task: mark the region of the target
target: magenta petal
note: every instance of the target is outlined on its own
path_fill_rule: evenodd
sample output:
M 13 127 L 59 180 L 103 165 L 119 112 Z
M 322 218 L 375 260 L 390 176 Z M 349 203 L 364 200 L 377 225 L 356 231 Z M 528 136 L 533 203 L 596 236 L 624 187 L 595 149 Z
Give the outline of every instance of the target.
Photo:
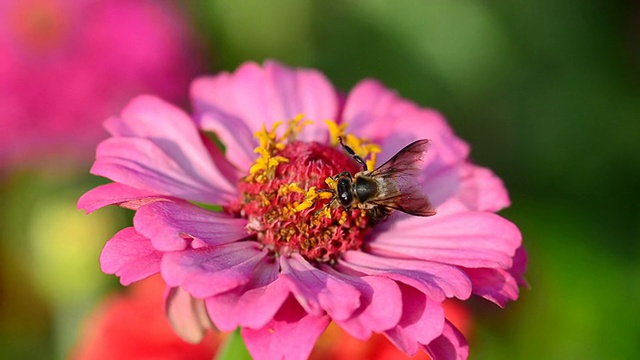
M 452 324 L 448 321 L 446 321 L 442 335 L 434 340 L 426 346 L 424 348 L 425 350 L 433 360 L 466 360 L 469 355 L 469 346 L 463 334 Z
M 517 249 L 513 259 L 513 266 L 508 270 L 510 274 L 514 277 L 518 285 L 528 287 L 529 285 L 524 277 L 527 267 L 528 257 L 525 249 L 522 246 Z
M 250 354 L 256 360 L 284 359 L 291 360 L 308 358 L 316 341 L 331 321 L 328 316 L 314 316 L 306 313 L 295 299 L 289 297 L 282 306 L 272 321 L 260 329 L 242 328 L 241 333 Z
M 195 299 L 183 289 L 177 287 L 166 290 L 165 307 L 166 315 L 175 331 L 182 339 L 190 343 L 196 344 L 200 342 L 204 336 L 207 329 L 213 328 L 207 314 L 203 299 Z
M 519 294 L 519 289 L 516 281 L 507 270 L 499 269 L 464 269 L 473 283 L 473 293 L 493 302 L 503 308 L 508 300 L 517 300 Z
M 338 110 L 338 95 L 330 83 L 319 71 L 308 69 L 292 69 L 281 65 L 273 61 L 267 61 L 262 68 L 254 63 L 245 63 L 232 74 L 223 73 L 215 77 L 207 77 L 196 80 L 193 85 L 191 93 L 194 100 L 194 106 L 198 115 L 211 114 L 215 117 L 225 116 L 226 120 L 241 119 L 253 131 L 260 129 L 264 123 L 269 128 L 275 121 L 285 121 L 303 113 L 306 119 L 315 121 L 312 125 L 307 126 L 299 136 L 300 140 L 309 141 L 314 140 L 327 141 L 327 129 L 322 120 L 336 118 Z
M 279 271 L 279 264 L 267 256 L 256 266 L 252 278 L 246 285 L 227 292 L 210 297 L 206 299 L 208 313 L 217 328 L 222 331 L 231 331 L 239 326 L 257 329 L 264 327 L 274 316 L 290 293 L 287 284 L 278 277 Z
M 370 139 L 378 143 L 393 131 L 395 120 L 411 112 L 416 111 L 417 107 L 414 103 L 401 98 L 396 92 L 385 88 L 379 81 L 368 79 L 360 82 L 349 92 L 346 101 L 341 122 L 349 124 L 349 128 L 362 137 Z
M 218 111 L 214 109 L 201 116 L 199 120 L 204 128 L 215 133 L 218 138 L 224 145 L 226 150 L 225 152 L 227 159 L 239 169 L 249 169 L 254 162 L 258 155 L 253 150 L 259 145 L 254 137 L 253 133 L 241 119 L 227 115 L 215 113 Z
M 146 238 L 138 233 L 133 227 L 128 227 L 118 232 L 105 244 L 100 257 L 100 262 L 102 271 L 109 274 L 114 274 L 120 278 L 120 282 L 125 286 L 159 272 L 162 256 L 162 254 L 153 248 L 150 241 Z
M 426 344 L 430 342 L 441 334 L 445 323 L 444 310 L 440 302 L 433 301 L 416 289 L 405 285 L 399 285 L 402 292 L 402 317 L 398 325 L 394 328 L 384 332 L 385 336 L 396 346 L 402 351 L 409 355 L 415 354 L 418 350 L 421 344 Z
M 155 193 L 150 191 L 133 188 L 126 185 L 115 183 L 104 184 L 89 191 L 82 195 L 78 202 L 77 207 L 84 210 L 89 213 L 106 206 L 116 204 L 127 209 L 136 210 L 141 206 L 151 202 L 169 199 L 169 197 L 164 196 L 159 196 Z
M 175 202 L 165 201 L 152 203 L 142 207 L 135 213 L 134 222 L 135 229 L 151 240 L 154 247 L 159 250 L 166 251 L 182 250 L 186 248 L 189 240 L 198 240 L 212 246 L 233 242 L 247 237 L 246 220 L 233 218 L 224 213 L 219 213 L 206 210 L 186 202 Z
M 511 222 L 493 213 L 475 212 L 465 212 L 457 214 L 443 215 L 438 214 L 430 218 L 412 217 L 396 223 L 394 227 L 378 234 L 370 244 L 372 253 L 385 254 L 392 256 L 414 258 L 473 268 L 510 268 L 515 250 L 520 246 L 522 238 L 518 228 Z
M 183 169 L 193 178 L 215 183 L 220 189 L 229 190 L 234 188 L 233 184 L 223 177 L 223 173 L 218 170 L 212 161 L 209 154 L 200 137 L 200 133 L 192 119 L 181 109 L 158 98 L 146 95 L 135 97 L 122 112 L 120 118 L 111 118 L 105 123 L 105 127 L 116 137 L 130 137 L 151 140 L 161 151 L 178 164 L 183 165 Z
M 465 300 L 471 295 L 471 282 L 464 272 L 454 266 L 430 261 L 387 258 L 373 255 L 358 251 L 348 251 L 343 255 L 343 259 L 338 262 L 338 264 L 359 272 L 370 275 L 384 276 L 414 287 L 426 294 L 431 299 L 441 303 L 447 297 L 455 297 Z
M 350 284 L 357 289 L 360 293 L 361 306 L 355 311 L 351 317 L 345 320 L 341 320 L 333 319 L 337 324 L 354 337 L 362 340 L 367 340 L 373 331 L 378 333 L 396 326 L 400 320 L 402 313 L 402 296 L 398 285 L 392 280 L 378 276 L 367 276 L 359 277 L 342 274 L 325 265 L 321 269 L 331 274 Z
M 169 154 L 165 153 L 156 143 L 150 140 L 141 138 L 109 138 L 101 143 L 97 149 L 97 158 L 91 170 L 93 174 L 106 177 L 116 182 L 140 189 L 199 202 L 217 204 L 226 203 L 234 198 L 236 189 L 219 176 L 205 177 L 194 170 L 202 166 L 195 163 L 197 158 L 186 162 L 179 162 Z
M 313 315 L 317 316 L 321 315 L 326 311 L 332 318 L 342 320 L 349 318 L 360 305 L 360 294 L 357 289 L 340 279 L 316 268 L 307 262 L 303 257 L 294 252 L 290 257 L 280 256 L 280 262 L 282 271 L 281 276 L 288 282 L 290 290 L 306 311 Z
M 463 173 L 462 175 L 464 179 L 462 183 L 460 192 L 456 195 L 468 205 L 470 210 L 479 211 L 487 211 L 496 212 L 510 205 L 509 197 L 501 179 L 488 169 L 470 164 L 466 164 L 462 169 Z
M 444 161 L 443 164 L 459 163 L 467 157 L 469 150 L 468 145 L 455 136 L 443 117 L 437 112 L 432 110 L 419 108 L 414 104 L 398 96 L 396 92 L 386 88 L 376 81 L 365 80 L 355 86 L 347 98 L 344 111 L 343 122 L 348 122 L 350 130 L 362 137 L 371 139 L 380 145 L 383 151 L 378 158 L 382 161 L 388 159 L 409 143 L 418 139 L 431 139 L 433 144 L 429 152 L 437 152 Z
M 162 275 L 168 285 L 173 287 L 180 286 L 196 298 L 204 298 L 224 292 L 245 284 L 250 281 L 255 267 L 267 255 L 266 251 L 262 251 L 256 242 L 244 241 L 210 247 L 165 253 L 162 260 L 161 267 Z

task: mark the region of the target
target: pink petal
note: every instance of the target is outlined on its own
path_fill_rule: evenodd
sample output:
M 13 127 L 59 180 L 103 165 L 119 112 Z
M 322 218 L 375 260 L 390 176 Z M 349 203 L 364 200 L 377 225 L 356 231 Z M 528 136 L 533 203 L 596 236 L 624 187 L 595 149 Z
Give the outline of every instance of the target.
M 209 211 L 185 202 L 173 202 L 166 201 L 152 203 L 142 207 L 136 212 L 134 219 L 134 225 L 137 231 L 149 238 L 156 249 L 163 251 L 173 251 L 185 249 L 191 240 L 197 240 L 213 246 L 233 242 L 247 237 L 246 220 L 233 218 L 226 214 Z
M 207 329 L 211 329 L 212 325 L 207 315 L 204 300 L 193 298 L 189 293 L 178 287 L 168 289 L 165 295 L 165 309 L 167 317 L 175 331 L 182 339 L 190 343 L 195 344 L 199 343 L 203 338 Z
M 434 340 L 424 347 L 425 350 L 433 360 L 466 360 L 469 355 L 469 346 L 463 334 L 452 324 L 448 321 L 446 321 L 442 335 Z
M 336 271 L 331 267 L 324 265 L 322 270 L 348 283 L 358 290 L 361 295 L 360 299 L 361 305 L 353 314 L 350 318 L 343 320 L 333 319 L 336 323 L 351 335 L 361 340 L 365 340 L 369 338 L 373 332 L 379 333 L 397 325 L 400 320 L 402 313 L 402 298 L 400 290 L 397 284 L 393 280 L 378 276 L 365 276 L 359 277 L 343 274 Z
M 199 116 L 210 111 L 215 118 L 226 118 L 221 121 L 230 121 L 241 118 L 252 132 L 260 129 L 263 123 L 269 128 L 274 122 L 289 120 L 300 114 L 304 114 L 307 119 L 313 120 L 314 124 L 307 127 L 300 136 L 301 140 L 309 141 L 314 140 L 327 141 L 327 131 L 323 119 L 336 119 L 338 108 L 338 96 L 330 83 L 319 71 L 308 69 L 291 69 L 269 60 L 262 68 L 254 63 L 246 63 L 241 66 L 231 75 L 224 73 L 215 77 L 202 78 L 195 81 L 191 92 L 196 112 Z
M 128 285 L 136 281 L 143 279 L 159 272 L 162 256 L 162 254 L 153 248 L 150 241 L 146 238 L 138 233 L 133 227 L 128 227 L 118 232 L 105 244 L 100 257 L 100 262 L 102 271 L 109 274 L 114 274 L 119 277 L 122 285 Z
M 250 354 L 256 360 L 284 359 L 291 360 L 308 358 L 317 339 L 330 323 L 329 316 L 314 316 L 306 313 L 294 298 L 289 297 L 272 320 L 261 329 L 242 328 L 241 333 Z
M 279 264 L 270 257 L 266 257 L 256 266 L 252 278 L 246 285 L 227 292 L 210 297 L 206 299 L 207 309 L 211 319 L 220 331 L 231 331 L 239 326 L 257 329 L 264 327 L 273 317 L 290 294 L 287 284 L 278 277 L 279 271 Z
M 241 119 L 218 112 L 218 109 L 213 108 L 199 118 L 202 127 L 215 133 L 226 149 L 225 154 L 227 158 L 233 165 L 239 169 L 249 169 L 251 165 L 255 162 L 257 155 L 254 150 L 258 145 L 258 141 L 254 138 L 253 133 Z
M 254 269 L 261 260 L 267 255 L 267 251 L 262 251 L 257 243 L 252 241 L 244 241 L 210 247 L 165 253 L 162 260 L 161 267 L 162 276 L 170 287 L 180 286 L 196 298 L 204 298 L 228 291 L 248 283 L 251 279 Z
M 414 104 L 398 96 L 394 91 L 387 89 L 377 82 L 370 80 L 365 80 L 355 86 L 347 98 L 344 111 L 343 122 L 349 123 L 349 129 L 360 136 L 368 138 L 378 143 L 384 151 L 379 156 L 380 164 L 390 158 L 406 145 L 418 139 L 429 139 L 433 142 L 431 152 L 438 152 L 447 164 L 459 162 L 467 157 L 469 150 L 468 145 L 455 136 L 443 117 L 438 113 L 432 110 L 419 108 Z
M 429 261 L 385 258 L 358 251 L 347 251 L 338 263 L 341 266 L 370 275 L 384 276 L 414 287 L 427 295 L 431 299 L 441 303 L 447 297 L 455 297 L 465 300 L 471 295 L 471 282 L 463 271 L 454 266 Z
M 493 302 L 501 307 L 505 306 L 507 301 L 517 299 L 519 295 L 519 291 L 518 284 L 514 278 L 507 270 L 499 269 L 479 269 L 464 269 L 473 283 L 473 293 Z
M 220 176 L 216 178 L 205 178 L 194 172 L 200 165 L 195 164 L 196 159 L 183 163 L 178 162 L 171 154 L 167 154 L 153 141 L 140 138 L 111 138 L 102 142 L 97 149 L 97 158 L 91 170 L 93 174 L 103 176 L 122 184 L 163 195 L 174 196 L 198 202 L 217 204 L 224 204 L 234 199 L 236 190 Z
M 414 258 L 461 266 L 477 268 L 481 267 L 510 269 L 515 251 L 521 244 L 521 235 L 517 227 L 506 219 L 492 213 L 476 212 L 464 212 L 456 214 L 442 215 L 438 214 L 429 218 L 413 217 L 396 223 L 394 227 L 377 234 L 370 243 L 371 253 L 384 254 L 393 257 L 405 257 Z
M 433 301 L 416 289 L 405 285 L 401 285 L 403 305 L 402 304 L 403 315 L 399 323 L 395 328 L 385 331 L 384 334 L 395 346 L 408 355 L 413 355 L 419 350 L 420 344 L 427 344 L 437 337 L 442 333 L 445 321 L 444 314 L 444 310 L 440 302 Z
M 508 270 L 510 274 L 514 277 L 518 285 L 522 286 L 529 287 L 529 285 L 524 277 L 527 268 L 528 258 L 527 254 L 524 248 L 522 246 L 517 249 L 513 259 L 513 266 Z
M 402 98 L 394 91 L 389 90 L 376 80 L 368 79 L 360 82 L 349 92 L 346 101 L 341 122 L 345 122 L 349 125 L 349 129 L 355 132 L 360 136 L 364 137 L 378 143 L 394 130 L 394 121 L 408 113 L 416 110 L 417 106 L 413 103 Z
M 360 293 L 357 289 L 340 279 L 316 268 L 307 262 L 303 257 L 294 252 L 290 257 L 280 256 L 281 273 L 281 277 L 286 280 L 292 293 L 306 311 L 315 316 L 320 316 L 326 311 L 332 318 L 342 320 L 349 318 L 360 305 Z
M 111 118 L 104 125 L 114 137 L 129 137 L 149 139 L 166 154 L 178 164 L 188 165 L 185 169 L 193 178 L 204 179 L 208 182 L 215 182 L 222 189 L 230 190 L 234 188 L 232 181 L 225 181 L 223 174 L 216 168 L 200 138 L 200 133 L 192 119 L 179 108 L 156 97 L 145 95 L 137 97 L 130 102 L 122 112 L 120 118 Z
M 106 206 L 116 204 L 119 206 L 132 210 L 136 210 L 140 207 L 151 202 L 171 199 L 170 197 L 160 196 L 153 192 L 145 190 L 136 189 L 126 185 L 115 183 L 111 183 L 102 185 L 90 190 L 81 196 L 78 202 L 77 207 L 84 210 L 89 213 Z
M 469 207 L 470 210 L 496 212 L 510 205 L 509 197 L 502 181 L 489 169 L 469 164 L 466 164 L 463 168 L 463 180 L 460 191 L 456 196 L 463 200 Z

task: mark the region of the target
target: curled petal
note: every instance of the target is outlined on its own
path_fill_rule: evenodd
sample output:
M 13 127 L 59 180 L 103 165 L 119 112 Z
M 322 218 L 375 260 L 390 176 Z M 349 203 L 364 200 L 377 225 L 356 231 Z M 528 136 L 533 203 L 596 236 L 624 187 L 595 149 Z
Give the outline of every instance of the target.
M 528 258 L 525 248 L 521 246 L 516 251 L 513 260 L 513 266 L 508 270 L 511 275 L 515 278 L 518 285 L 522 286 L 529 287 L 529 285 L 524 277 L 527 268 Z
M 402 292 L 402 306 L 403 312 L 399 324 L 395 327 L 384 332 L 384 335 L 402 351 L 408 355 L 413 355 L 419 350 L 420 344 L 426 344 L 430 342 L 441 334 L 445 323 L 444 310 L 440 302 L 433 301 L 416 289 L 412 287 L 404 285 L 399 285 Z
M 317 339 L 331 322 L 328 316 L 314 316 L 307 313 L 294 298 L 289 297 L 271 321 L 260 329 L 242 328 L 241 333 L 250 354 L 255 360 L 282 359 L 307 359 L 310 354 Z
M 463 212 L 458 214 L 444 215 L 438 214 L 430 218 L 412 217 L 396 223 L 393 228 L 378 234 L 370 243 L 372 253 L 386 254 L 390 256 L 415 258 L 449 264 L 473 268 L 510 268 L 515 251 L 520 245 L 522 238 L 518 229 L 514 224 L 503 218 L 492 213 L 476 212 Z
M 490 269 L 482 268 L 480 269 L 465 269 L 473 284 L 473 293 L 493 302 L 501 307 L 505 306 L 507 301 L 517 299 L 519 295 L 519 290 L 517 282 L 507 270 L 499 269 Z
M 193 344 L 197 344 L 203 339 L 207 329 L 211 329 L 212 325 L 207 315 L 204 300 L 193 298 L 189 293 L 178 287 L 167 289 L 165 296 L 165 309 L 167 317 L 175 331 L 183 340 Z
M 246 228 L 246 220 L 233 218 L 223 213 L 219 213 L 206 210 L 186 202 L 173 202 L 166 201 L 152 203 L 142 207 L 135 213 L 134 222 L 135 229 L 151 240 L 156 249 L 164 251 L 173 251 L 186 249 L 189 241 L 196 240 L 211 246 L 229 243 L 242 239 L 248 236 Z
M 134 188 L 126 185 L 115 183 L 104 184 L 89 191 L 81 196 L 78 202 L 77 207 L 85 210 L 87 214 L 106 206 L 115 204 L 124 208 L 136 211 L 139 207 L 151 202 L 171 199 L 170 197 L 157 195 L 156 193 L 149 191 Z
M 278 263 L 269 258 L 264 258 L 256 267 L 251 280 L 245 285 L 224 293 L 212 296 L 206 299 L 207 309 L 210 316 L 216 327 L 222 331 L 231 331 L 239 326 L 257 329 L 264 327 L 273 317 L 287 298 L 290 292 L 286 283 L 278 277 L 279 271 Z
M 501 179 L 496 176 L 490 169 L 469 164 L 465 164 L 462 169 L 462 175 L 463 179 L 459 193 L 455 195 L 462 200 L 472 211 L 487 211 L 496 212 L 510 205 L 510 201 L 505 187 Z
M 109 274 L 114 274 L 120 278 L 120 282 L 125 286 L 139 280 L 143 279 L 159 272 L 162 257 L 162 253 L 154 249 L 148 239 L 141 235 L 131 226 L 120 231 L 116 234 L 105 244 L 100 257 L 100 262 L 102 271 Z
M 446 320 L 442 334 L 423 348 L 433 360 L 466 360 L 469 355 L 469 346 L 463 334 L 452 324 Z
M 365 340 L 369 338 L 373 332 L 378 333 L 396 326 L 400 320 L 402 313 L 402 298 L 400 290 L 397 284 L 392 280 L 379 276 L 365 276 L 359 277 L 343 274 L 326 265 L 321 268 L 327 272 L 351 285 L 359 291 L 361 295 L 360 298 L 361 306 L 353 313 L 351 317 L 345 320 L 332 319 L 342 328 L 356 338 L 361 340 Z
M 249 282 L 256 266 L 267 253 L 261 250 L 256 242 L 244 241 L 210 247 L 165 253 L 162 260 L 161 269 L 163 277 L 169 286 L 173 287 L 180 286 L 194 297 L 204 298 L 228 291 Z
M 313 315 L 318 316 L 322 315 L 326 311 L 332 318 L 343 320 L 349 318 L 360 305 L 360 294 L 357 289 L 340 279 L 316 268 L 307 262 L 303 257 L 298 254 L 294 253 L 290 257 L 280 256 L 280 262 L 282 270 L 281 275 L 288 283 L 291 291 L 306 311 Z
M 370 275 L 384 276 L 414 287 L 426 294 L 431 299 L 441 303 L 447 297 L 455 297 L 465 300 L 471 295 L 471 282 L 464 272 L 454 266 L 427 261 L 387 258 L 356 251 L 348 251 L 338 263 L 341 266 Z

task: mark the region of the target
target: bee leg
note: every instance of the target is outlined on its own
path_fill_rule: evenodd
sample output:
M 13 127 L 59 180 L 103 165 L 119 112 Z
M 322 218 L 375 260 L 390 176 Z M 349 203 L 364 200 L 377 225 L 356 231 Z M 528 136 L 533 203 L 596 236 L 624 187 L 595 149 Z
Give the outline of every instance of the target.
M 350 172 L 348 171 L 342 171 L 342 172 L 336 175 L 330 177 L 335 181 L 339 181 L 338 180 L 343 177 L 347 177 L 351 179 L 353 178 Z
M 364 171 L 368 171 L 368 167 L 366 163 L 361 157 L 357 155 L 353 149 L 343 143 L 342 137 L 338 137 L 340 143 L 342 147 L 357 163 L 361 165 Z
M 322 208 L 314 212 L 314 216 L 316 216 L 325 210 L 325 208 L 333 206 L 333 204 L 337 201 L 337 197 L 335 196 L 336 192 L 334 190 L 330 189 L 320 189 L 316 191 L 319 192 L 328 192 L 333 194 L 334 195 L 329 202 L 325 204 Z

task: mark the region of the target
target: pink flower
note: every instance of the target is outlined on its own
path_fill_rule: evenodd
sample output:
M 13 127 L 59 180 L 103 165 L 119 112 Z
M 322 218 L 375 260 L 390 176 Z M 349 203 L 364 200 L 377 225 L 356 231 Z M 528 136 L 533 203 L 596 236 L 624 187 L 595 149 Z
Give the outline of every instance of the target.
M 0 127 L 3 131 L 0 137 L 0 165 L 12 164 L 53 153 L 89 160 L 88 154 L 107 134 L 97 124 L 123 107 L 133 96 L 143 93 L 154 93 L 174 101 L 183 100 L 190 81 L 203 67 L 203 62 L 183 15 L 173 4 L 163 0 L 3 0 L 0 5 Z
M 99 145 L 92 173 L 115 181 L 87 192 L 78 202 L 88 213 L 111 203 L 136 211 L 132 226 L 119 232 L 106 244 L 101 257 L 102 271 L 118 275 L 124 286 L 159 272 L 172 290 L 167 299 L 170 319 L 182 335 L 196 342 L 206 324 L 198 315 L 204 303 L 209 320 L 223 332 L 239 327 L 250 353 L 256 358 L 307 358 L 319 336 L 332 321 L 355 338 L 364 340 L 379 332 L 409 356 L 422 349 L 436 359 L 466 358 L 469 349 L 463 335 L 444 317 L 442 302 L 448 298 L 468 299 L 474 293 L 502 306 L 508 301 L 517 299 L 525 263 L 518 227 L 494 213 L 510 203 L 503 184 L 491 171 L 468 162 L 469 146 L 456 136 L 439 113 L 418 107 L 372 80 L 361 81 L 343 98 L 319 72 L 307 69 L 291 69 L 269 61 L 263 67 L 249 62 L 234 72 L 196 79 L 191 88 L 195 111 L 193 118 L 179 109 L 155 97 L 143 96 L 134 99 L 119 116 L 107 120 L 106 127 L 112 136 Z M 330 177 L 346 170 L 355 175 L 361 167 L 336 144 L 338 134 L 372 169 L 375 158 L 385 161 L 416 139 L 430 139 L 431 145 L 413 179 L 438 212 L 430 217 L 413 216 L 397 211 L 384 221 L 375 221 L 370 210 L 337 206 L 325 207 L 333 194 L 316 190 L 331 187 Z M 213 211 L 202 208 L 210 203 L 223 211 Z M 222 152 L 215 142 L 225 144 Z

